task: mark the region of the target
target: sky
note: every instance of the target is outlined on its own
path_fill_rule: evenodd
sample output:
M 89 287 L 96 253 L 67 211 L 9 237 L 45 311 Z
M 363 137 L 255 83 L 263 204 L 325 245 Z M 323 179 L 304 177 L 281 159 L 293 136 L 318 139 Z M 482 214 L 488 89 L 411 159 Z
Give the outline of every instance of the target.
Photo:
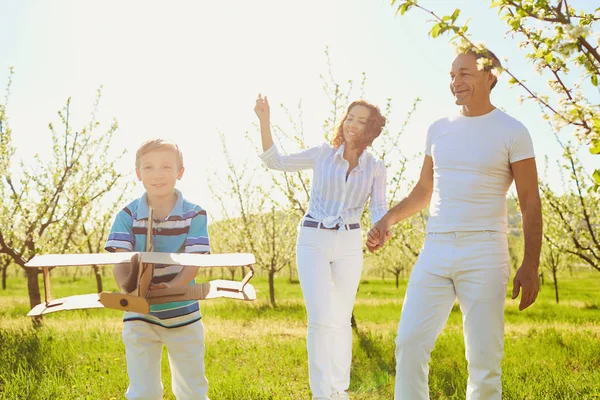
M 336 82 L 360 81 L 363 71 L 367 77 L 364 98 L 383 107 L 387 98 L 392 98 L 392 115 L 389 126 L 392 132 L 398 130 L 416 97 L 423 99 L 400 142 L 404 155 L 413 156 L 423 151 L 427 126 L 437 119 L 458 112 L 448 88 L 448 70 L 455 53 L 447 38 L 430 39 L 427 34 L 431 25 L 426 14 L 418 9 L 397 17 L 389 1 L 373 0 L 289 0 L 171 1 L 18 1 L 0 0 L 0 94 L 3 98 L 10 66 L 15 70 L 7 112 L 17 150 L 16 159 L 30 164 L 35 154 L 43 158 L 50 156 L 51 138 L 47 123 L 59 124 L 58 112 L 70 96 L 73 129 L 87 125 L 98 88 L 103 87 L 97 119 L 105 130 L 114 118 L 119 124 L 114 146 L 115 153 L 129 149 L 118 169 L 133 174 L 135 149 L 145 140 L 159 136 L 174 141 L 183 148 L 186 172 L 178 186 L 189 200 L 200 204 L 216 218 L 221 217 L 220 207 L 208 190 L 208 178 L 224 179 L 224 164 L 219 133 L 223 133 L 232 156 L 239 164 L 248 159 L 251 165 L 259 165 L 256 149 L 244 137 L 246 131 L 258 139 L 253 103 L 259 92 L 270 96 L 272 121 L 285 125 L 286 117 L 279 104 L 294 108 L 301 100 L 307 145 L 318 145 L 323 138 L 322 123 L 331 109 L 320 75 L 329 73 L 324 49 L 328 48 Z M 525 52 L 517 48 L 517 39 L 505 36 L 506 27 L 486 0 L 423 0 L 418 3 L 445 16 L 460 7 L 462 21 L 468 17 L 473 40 L 486 43 L 513 70 L 538 89 L 545 89 L 544 79 L 538 77 L 525 59 Z M 558 189 L 561 185 L 557 167 L 544 172 L 544 156 L 557 161 L 562 151 L 534 103 L 518 103 L 522 90 L 507 87 L 507 77 L 503 75 L 492 93 L 493 103 L 524 123 L 531 133 L 542 177 Z M 418 158 L 408 166 L 407 178 L 417 179 L 422 159 Z M 581 155 L 584 166 L 598 168 L 599 161 L 584 150 Z M 143 189 L 139 183 L 129 198 L 139 197 Z M 569 2 L 578 9 L 586 0 Z M 351 100 L 360 96 L 356 89 L 350 96 Z

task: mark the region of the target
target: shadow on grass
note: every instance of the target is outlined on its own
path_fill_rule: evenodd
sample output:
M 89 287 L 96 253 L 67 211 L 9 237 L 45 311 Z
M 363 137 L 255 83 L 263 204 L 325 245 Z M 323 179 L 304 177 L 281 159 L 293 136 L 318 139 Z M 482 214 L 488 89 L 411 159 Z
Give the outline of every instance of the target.
M 358 393 L 362 392 L 375 391 L 380 392 L 383 387 L 392 385 L 395 372 L 394 345 L 393 338 L 389 335 L 384 335 L 354 328 L 353 330 L 358 340 L 358 348 L 355 348 L 353 359 L 351 385 L 353 390 Z
M 305 310 L 304 303 L 300 301 L 282 302 L 274 306 L 267 302 L 259 302 L 252 304 L 244 304 L 240 306 L 236 304 L 226 303 L 218 303 L 214 302 L 210 304 L 206 303 L 201 305 L 201 311 L 203 315 L 208 318 L 212 315 L 227 315 L 227 319 L 239 320 L 243 320 L 259 318 L 266 319 L 283 319 L 296 318 L 305 319 L 306 314 Z

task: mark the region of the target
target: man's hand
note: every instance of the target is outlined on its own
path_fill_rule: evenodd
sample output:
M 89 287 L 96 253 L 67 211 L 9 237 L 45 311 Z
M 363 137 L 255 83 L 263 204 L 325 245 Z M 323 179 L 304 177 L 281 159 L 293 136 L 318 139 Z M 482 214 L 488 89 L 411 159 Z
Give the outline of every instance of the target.
M 382 219 L 375 224 L 367 234 L 367 240 L 366 244 L 369 251 L 373 253 L 383 247 L 384 244 L 391 238 L 391 234 L 390 227 L 384 219 Z
M 538 269 L 532 266 L 522 263 L 521 267 L 518 269 L 513 281 L 512 299 L 517 299 L 521 288 L 522 290 L 521 300 L 519 304 L 519 310 L 521 311 L 533 304 L 537 297 L 539 290 L 539 282 Z

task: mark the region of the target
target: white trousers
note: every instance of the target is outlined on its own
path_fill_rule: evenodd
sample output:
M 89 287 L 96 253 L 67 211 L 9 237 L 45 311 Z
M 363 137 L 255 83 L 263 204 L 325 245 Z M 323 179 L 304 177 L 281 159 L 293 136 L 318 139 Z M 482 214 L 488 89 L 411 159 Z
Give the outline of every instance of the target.
M 172 379 L 172 389 L 175 396 L 178 400 L 207 400 L 208 382 L 205 376 L 204 361 L 204 335 L 202 321 L 198 321 L 186 326 L 169 329 L 141 321 L 129 321 L 124 323 L 124 327 L 122 335 L 126 350 L 127 369 L 130 382 L 125 397 L 130 400 L 162 400 L 163 386 L 161 380 L 161 358 L 163 345 L 167 346 Z
M 350 380 L 350 370 L 352 355 L 352 340 L 351 319 L 354 302 L 361 276 L 363 261 L 361 230 L 326 230 L 300 226 L 297 244 L 297 263 L 299 278 L 306 306 L 308 319 L 307 342 L 310 387 L 314 399 L 329 399 L 332 393 L 348 390 Z
M 463 327 L 469 376 L 466 396 L 467 400 L 501 400 L 502 395 L 501 376 L 501 361 L 503 356 L 504 316 L 504 305 L 508 280 L 510 275 L 508 245 L 506 235 L 502 233 L 483 231 L 428 234 L 425 239 L 423 248 L 411 274 L 402 310 L 396 342 L 396 367 L 395 400 L 429 400 L 428 378 L 430 355 L 436 339 L 446 323 L 456 297 L 459 302 L 463 317 Z

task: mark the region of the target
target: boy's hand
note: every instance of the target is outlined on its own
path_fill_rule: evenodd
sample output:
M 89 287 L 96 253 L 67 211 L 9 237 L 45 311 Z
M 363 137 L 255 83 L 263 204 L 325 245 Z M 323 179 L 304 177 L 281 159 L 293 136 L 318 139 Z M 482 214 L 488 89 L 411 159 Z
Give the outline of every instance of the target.
M 172 287 L 170 283 L 166 282 L 161 282 L 163 283 L 153 284 L 151 282 L 149 289 L 150 291 L 155 290 L 166 289 Z
M 263 98 L 259 92 L 257 100 L 256 101 L 254 110 L 260 121 L 266 122 L 270 120 L 270 108 L 267 96 Z

